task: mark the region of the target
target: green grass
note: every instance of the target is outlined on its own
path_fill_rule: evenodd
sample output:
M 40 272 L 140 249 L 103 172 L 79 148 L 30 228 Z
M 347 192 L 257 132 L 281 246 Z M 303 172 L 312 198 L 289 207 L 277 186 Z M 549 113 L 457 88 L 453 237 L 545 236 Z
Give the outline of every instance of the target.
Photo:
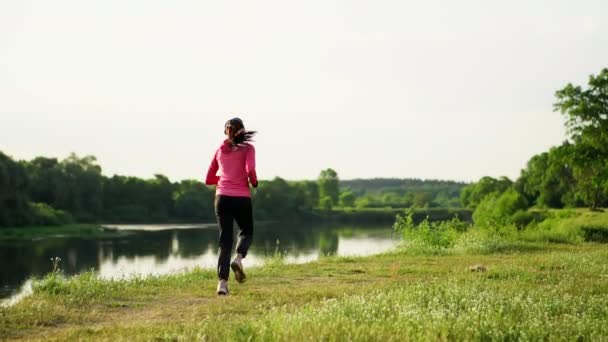
M 530 241 L 554 242 L 575 243 L 584 241 L 597 242 L 608 242 L 608 210 L 604 209 L 603 210 L 593 211 L 586 209 L 563 209 L 561 210 L 548 210 L 540 213 L 547 217 L 544 221 L 530 227 L 521 233 L 520 239 Z
M 102 226 L 95 224 L 66 224 L 68 225 L 54 226 L 41 226 L 19 227 L 4 227 L 0 228 L 0 240 L 17 240 L 52 237 L 56 236 L 91 237 L 102 237 L 124 235 L 129 233 L 127 232 L 103 228 Z
M 563 209 L 559 210 L 535 210 L 530 212 L 541 219 L 523 227 L 518 227 L 514 224 L 506 226 L 493 226 L 480 228 L 459 220 L 454 219 L 447 221 L 424 221 L 416 224 L 409 215 L 398 215 L 394 228 L 399 232 L 407 243 L 409 254 L 438 254 L 471 253 L 485 254 L 503 252 L 519 252 L 541 248 L 548 243 L 555 243 L 578 244 L 585 242 L 608 242 L 608 211 L 604 210 L 592 211 L 585 209 Z
M 416 255 L 404 249 L 381 255 L 363 258 L 329 257 L 305 265 L 284 265 L 276 255 L 267 266 L 248 270 L 248 283 L 242 284 L 230 283 L 231 296 L 219 298 L 214 292 L 216 283 L 214 271 L 198 269 L 184 274 L 113 281 L 103 280 L 90 273 L 67 279 L 54 273 L 34 285 L 34 294 L 13 307 L 0 309 L 0 338 L 46 339 L 169 340 L 420 340 L 455 339 L 459 340 L 520 339 L 572 340 L 580 338 L 594 340 L 608 335 L 608 249 L 607 245 L 583 243 L 578 245 L 547 244 L 528 250 L 511 250 L 504 253 L 480 254 Z M 486 273 L 470 273 L 466 267 L 480 263 L 488 267 Z

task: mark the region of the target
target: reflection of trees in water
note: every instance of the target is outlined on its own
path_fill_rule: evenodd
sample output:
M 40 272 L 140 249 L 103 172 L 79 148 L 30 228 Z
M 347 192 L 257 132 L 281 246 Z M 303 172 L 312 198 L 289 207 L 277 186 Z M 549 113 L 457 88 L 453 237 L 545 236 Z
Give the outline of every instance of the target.
M 53 270 L 49 258 L 58 257 L 62 259 L 60 267 L 67 276 L 93 269 L 98 271 L 101 263 L 110 260 L 115 263 L 121 258 L 149 257 L 153 256 L 157 262 L 166 261 L 170 256 L 188 259 L 192 259 L 209 252 L 217 253 L 218 229 L 183 229 L 181 230 L 171 230 L 138 232 L 117 238 L 95 239 L 69 238 L 53 238 L 34 241 L 20 241 L 0 246 L 0 297 L 9 296 L 12 290 L 17 289 L 31 276 L 41 277 Z M 273 224 L 255 225 L 253 244 L 250 251 L 254 255 L 273 255 L 277 246 L 276 241 L 279 239 L 278 252 L 295 256 L 317 252 L 321 255 L 336 254 L 338 247 L 339 236 L 357 234 L 361 231 L 361 227 L 333 227 L 321 225 Z M 238 238 L 238 230 L 235 225 L 235 245 Z M 370 232 L 379 230 L 372 228 Z
M 114 262 L 123 257 L 130 258 L 148 256 L 154 256 L 157 261 L 166 260 L 171 253 L 172 247 L 172 230 L 162 230 L 164 231 L 144 232 L 138 232 L 119 239 L 110 240 L 106 240 L 102 247 L 102 251 L 104 258 L 109 258 Z
M 321 254 L 333 254 L 337 251 L 338 239 L 338 235 L 336 231 L 325 226 L 319 225 L 306 225 L 274 224 L 256 227 L 254 235 L 254 242 L 252 248 L 252 253 L 266 255 L 274 253 L 276 246 L 276 240 L 280 241 L 278 248 L 279 252 L 297 256 L 301 253 L 309 253 L 321 249 Z
M 338 247 L 338 234 L 334 231 L 326 231 L 320 233 L 318 242 L 319 246 L 319 250 L 318 252 L 319 256 L 333 255 L 337 253 Z
M 97 251 L 98 242 L 94 240 L 67 238 L 52 238 L 34 241 L 22 241 L 9 245 L 3 245 L 0 249 L 0 280 L 2 287 L 0 291 L 0 298 L 10 295 L 13 290 L 18 288 L 28 279 L 32 277 L 41 277 L 52 271 L 51 258 L 61 257 L 60 269 L 67 275 L 73 275 L 92 268 L 98 268 Z
M 217 251 L 217 240 L 219 235 L 217 229 L 189 229 L 187 230 L 182 230 L 176 231 L 176 236 L 179 246 L 178 252 L 179 256 L 186 258 L 195 257 L 208 252 L 208 250 Z

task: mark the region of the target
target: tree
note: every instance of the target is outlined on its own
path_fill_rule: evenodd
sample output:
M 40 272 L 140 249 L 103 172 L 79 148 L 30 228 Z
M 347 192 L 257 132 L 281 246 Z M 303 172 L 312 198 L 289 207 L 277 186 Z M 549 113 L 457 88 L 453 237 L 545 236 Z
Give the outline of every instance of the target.
M 350 191 L 343 191 L 340 195 L 340 205 L 343 207 L 354 207 L 356 198 L 354 194 Z
M 576 184 L 575 188 L 577 198 L 579 199 L 591 209 L 595 209 L 603 205 L 608 205 L 608 156 L 603 150 L 590 144 L 582 143 L 574 145 L 573 166 L 573 173 Z
M 295 200 L 296 196 L 294 189 L 287 181 L 279 177 L 275 177 L 273 180 L 267 181 L 261 181 L 255 194 L 253 200 L 255 204 L 255 212 L 262 217 L 271 218 L 293 218 L 298 212 L 297 205 Z
M 570 83 L 560 90 L 556 91 L 555 95 L 558 99 L 554 104 L 554 109 L 565 115 L 567 119 L 566 125 L 572 138 L 576 140 L 580 138 L 596 144 L 604 149 L 608 149 L 606 142 L 608 138 L 608 68 L 604 68 L 597 76 L 590 75 L 588 83 L 588 88 L 584 90 L 579 86 L 574 86 Z
M 94 220 L 101 213 L 103 200 L 101 167 L 96 164 L 96 158 L 93 156 L 87 156 L 80 158 L 72 152 L 68 157 L 61 161 L 59 165 L 60 169 L 63 174 L 63 186 L 66 188 L 58 193 L 63 194 L 56 208 L 63 209 L 69 211 L 82 221 L 89 221 Z
M 604 68 L 597 76 L 590 75 L 587 89 L 569 84 L 555 93 L 557 100 L 554 104 L 554 109 L 566 116 L 566 126 L 575 146 L 575 152 L 572 161 L 573 172 L 576 182 L 576 195 L 587 205 L 593 209 L 602 204 L 606 204 L 606 199 L 608 195 L 608 184 L 606 180 L 608 173 L 608 68 Z
M 31 217 L 31 213 L 27 196 L 27 188 L 29 181 L 25 169 L 21 163 L 16 162 L 10 157 L 0 151 L 0 226 L 21 225 L 29 223 Z
M 512 219 L 515 213 L 522 211 L 527 209 L 527 202 L 523 196 L 513 188 L 510 188 L 502 193 L 494 192 L 485 197 L 477 206 L 473 214 L 473 219 L 476 225 L 476 226 L 484 228 L 498 228 L 506 225 L 512 223 Z
M 63 178 L 62 172 L 59 165 L 59 161 L 55 158 L 37 157 L 25 164 L 31 181 L 28 191 L 30 199 L 35 202 L 44 203 L 52 206 L 56 206 L 62 186 Z
M 561 146 L 551 148 L 549 151 L 533 156 L 527 163 L 526 168 L 522 170 L 520 176 L 514 185 L 517 190 L 524 195 L 529 203 L 534 203 L 539 207 L 561 208 L 565 206 L 576 206 L 576 200 L 574 192 L 574 176 L 572 168 L 572 159 L 574 154 L 573 145 L 568 142 L 564 142 Z
M 371 207 L 373 204 L 373 198 L 371 195 L 367 194 L 356 198 L 355 203 L 355 207 L 358 208 L 364 208 Z
M 199 181 L 193 180 L 183 180 L 178 185 L 173 194 L 175 215 L 180 218 L 191 220 L 213 220 L 214 216 L 213 202 L 214 192 Z
M 432 200 L 431 195 L 429 192 L 418 192 L 414 194 L 413 206 L 419 208 L 428 208 Z
M 329 168 L 321 172 L 318 178 L 319 190 L 321 199 L 326 196 L 331 198 L 333 204 L 339 203 L 339 181 L 337 173 L 333 169 Z
M 293 182 L 292 184 L 295 188 L 295 200 L 299 211 L 305 211 L 310 212 L 319 205 L 319 187 L 316 181 L 299 181 L 297 182 Z
M 147 195 L 144 199 L 140 199 L 146 204 L 152 219 L 164 221 L 173 215 L 173 194 L 175 187 L 167 177 L 161 174 L 155 174 L 153 179 L 147 181 Z
M 512 186 L 512 181 L 506 177 L 502 177 L 498 179 L 486 176 L 480 179 L 477 183 L 473 183 L 463 188 L 461 195 L 461 202 L 464 207 L 473 209 L 487 196 L 493 193 L 502 193 Z
M 332 198 L 328 196 L 325 196 L 320 199 L 319 206 L 323 211 L 331 211 L 333 207 L 333 202 Z

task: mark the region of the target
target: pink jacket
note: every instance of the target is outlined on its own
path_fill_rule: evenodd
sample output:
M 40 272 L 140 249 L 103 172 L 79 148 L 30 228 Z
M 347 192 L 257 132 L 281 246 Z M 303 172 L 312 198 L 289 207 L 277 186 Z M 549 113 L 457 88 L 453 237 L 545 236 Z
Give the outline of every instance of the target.
M 210 185 L 217 184 L 216 194 L 239 197 L 250 197 L 249 184 L 250 183 L 257 188 L 257 177 L 255 169 L 255 151 L 254 146 L 247 143 L 241 144 L 234 150 L 226 139 L 221 146 L 216 151 L 208 169 L 205 184 Z

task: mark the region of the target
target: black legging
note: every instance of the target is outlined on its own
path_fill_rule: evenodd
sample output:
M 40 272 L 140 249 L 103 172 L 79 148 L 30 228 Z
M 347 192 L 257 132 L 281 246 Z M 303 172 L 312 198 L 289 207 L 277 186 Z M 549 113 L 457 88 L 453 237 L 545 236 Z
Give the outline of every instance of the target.
M 245 257 L 251 244 L 253 232 L 253 220 L 251 199 L 248 197 L 237 197 L 221 195 L 216 195 L 215 202 L 215 212 L 220 231 L 219 238 L 218 279 L 228 280 L 230 269 L 230 260 L 233 243 L 233 223 L 235 219 L 239 227 L 239 239 L 237 245 L 236 252 Z

